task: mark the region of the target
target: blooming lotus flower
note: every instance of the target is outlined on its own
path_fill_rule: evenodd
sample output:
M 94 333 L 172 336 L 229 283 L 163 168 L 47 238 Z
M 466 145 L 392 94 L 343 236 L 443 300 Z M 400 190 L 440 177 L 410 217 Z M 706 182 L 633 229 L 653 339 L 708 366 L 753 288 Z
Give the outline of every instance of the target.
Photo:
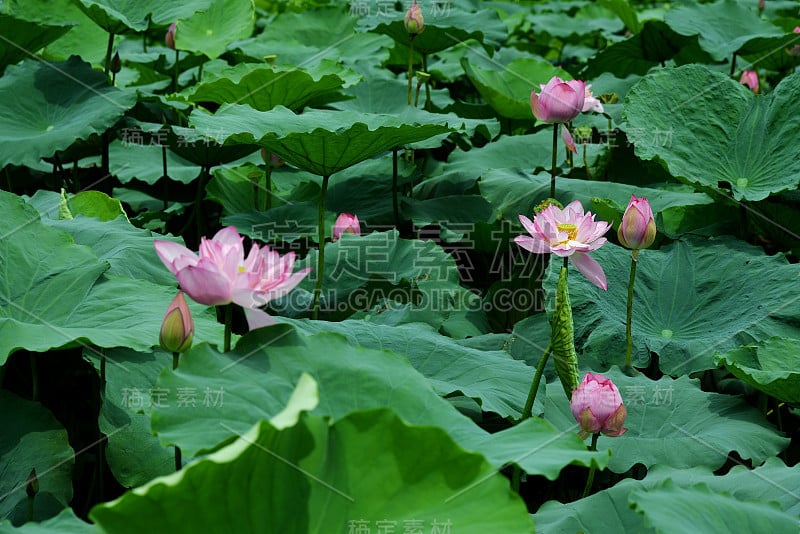
M 196 302 L 207 305 L 221 305 L 233 302 L 243 307 L 251 329 L 271 323 L 269 316 L 257 308 L 274 299 L 285 295 L 299 283 L 311 269 L 307 268 L 293 273 L 295 255 L 291 252 L 283 256 L 266 246 L 261 248 L 255 243 L 245 258 L 242 238 L 233 226 L 221 229 L 212 239 L 202 238 L 199 250 L 199 256 L 182 245 L 169 241 L 158 240 L 154 242 L 156 251 L 161 260 L 176 277 L 182 289 Z
M 165 43 L 168 48 L 175 50 L 175 43 L 174 39 L 176 28 L 176 23 L 173 22 L 170 26 L 165 36 Z
M 357 216 L 347 213 L 343 213 L 338 216 L 333 227 L 332 240 L 335 241 L 339 239 L 343 233 L 349 233 L 357 235 L 361 235 L 361 230 L 359 221 Z
M 556 76 L 552 78 L 546 85 L 540 85 L 541 92 L 537 94 L 534 89 L 531 93 L 530 101 L 532 112 L 535 118 L 542 121 L 552 123 L 562 123 L 570 121 L 582 111 L 584 104 L 586 91 L 585 82 L 577 80 L 565 81 Z
M 581 429 L 579 434 L 583 440 L 589 435 L 600 432 L 607 436 L 618 437 L 625 433 L 627 429 L 623 427 L 626 416 L 626 410 L 619 391 L 612 381 L 599 374 L 587 373 L 577 388 L 573 390 L 570 402 L 570 407 L 574 417 Z
M 591 89 L 591 84 L 587 84 L 585 88 L 585 96 L 583 106 L 581 112 L 594 111 L 598 113 L 603 113 L 604 109 L 600 100 L 593 96 Z
M 412 4 L 405 14 L 404 23 L 406 29 L 410 36 L 415 36 L 421 33 L 424 29 L 424 18 L 421 9 L 416 0 L 414 0 Z
M 637 198 L 633 194 L 624 214 L 618 230 L 618 237 L 621 244 L 627 248 L 636 250 L 649 248 L 653 242 L 657 231 L 652 211 L 649 202 L 646 198 Z
M 756 95 L 759 91 L 759 81 L 757 73 L 754 71 L 748 70 L 744 70 L 740 78 L 740 83 L 748 86 Z
M 517 244 L 530 252 L 540 254 L 553 253 L 561 257 L 570 257 L 576 268 L 593 283 L 603 290 L 607 290 L 607 282 L 604 272 L 598 263 L 587 254 L 605 244 L 607 240 L 603 235 L 607 232 L 611 225 L 603 221 L 595 222 L 593 213 L 585 212 L 580 202 L 576 200 L 566 206 L 563 210 L 552 204 L 535 216 L 533 221 L 523 215 L 519 215 L 520 222 L 531 235 L 518 236 L 514 239 Z
M 161 347 L 168 352 L 185 352 L 191 347 L 193 338 L 194 328 L 194 323 L 183 292 L 179 291 L 168 307 L 162 321 L 159 340 Z

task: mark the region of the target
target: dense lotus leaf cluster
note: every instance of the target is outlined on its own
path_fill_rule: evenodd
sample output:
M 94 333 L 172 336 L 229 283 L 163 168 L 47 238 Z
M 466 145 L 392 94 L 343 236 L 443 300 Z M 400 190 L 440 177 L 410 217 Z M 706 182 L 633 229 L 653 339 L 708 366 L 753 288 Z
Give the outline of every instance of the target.
M 800 472 L 800 165 L 796 148 L 800 142 L 800 12 L 793 2 L 730 0 L 653 5 L 632 0 L 516 2 L 473 0 L 189 0 L 28 0 L 0 2 L 0 423 L 0 532 L 623 532 L 797 532 L 800 506 L 795 490 Z

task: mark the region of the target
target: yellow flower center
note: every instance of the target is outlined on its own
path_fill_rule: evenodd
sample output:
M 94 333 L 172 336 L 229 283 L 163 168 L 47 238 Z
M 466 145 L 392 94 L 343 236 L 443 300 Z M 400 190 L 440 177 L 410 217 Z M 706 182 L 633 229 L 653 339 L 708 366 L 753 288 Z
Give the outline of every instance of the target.
M 578 229 L 576 225 L 567 223 L 558 224 L 557 228 L 559 232 L 567 232 L 568 236 L 566 241 L 575 240 L 577 236 Z
M 239 266 L 238 268 L 238 272 L 242 273 L 245 272 L 245 267 L 243 266 Z

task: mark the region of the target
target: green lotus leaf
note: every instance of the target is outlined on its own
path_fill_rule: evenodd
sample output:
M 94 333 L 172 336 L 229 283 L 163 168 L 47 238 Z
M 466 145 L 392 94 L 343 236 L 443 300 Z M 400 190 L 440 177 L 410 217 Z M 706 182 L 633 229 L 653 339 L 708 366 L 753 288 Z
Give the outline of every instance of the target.
M 634 144 L 636 153 L 642 159 L 659 161 L 676 178 L 699 187 L 732 195 L 737 200 L 761 200 L 774 193 L 795 189 L 800 181 L 800 161 L 792 155 L 793 140 L 800 135 L 800 118 L 785 111 L 800 97 L 800 74 L 786 76 L 769 95 L 755 95 L 747 88 L 724 75 L 700 65 L 687 65 L 679 68 L 659 70 L 641 79 L 629 92 L 625 108 L 628 124 L 628 136 Z M 654 132 L 662 132 L 657 142 L 654 137 Z
M 738 378 L 746 382 L 757 389 L 766 393 L 780 400 L 796 404 L 800 403 L 800 373 L 795 364 L 800 353 L 800 340 L 777 337 L 773 337 L 755 344 L 746 346 L 723 353 L 716 354 L 714 360 L 717 365 L 723 365 Z
M 201 53 L 212 59 L 216 59 L 224 53 L 229 45 L 235 41 L 249 37 L 253 31 L 254 25 L 255 9 L 253 0 L 211 0 L 207 8 L 177 23 L 175 34 L 175 49 Z
M 193 0 L 189 2 L 152 0 L 74 0 L 80 9 L 99 26 L 110 33 L 119 34 L 131 32 L 141 32 L 148 29 L 152 25 L 162 26 L 189 17 L 197 11 L 208 9 L 213 0 Z

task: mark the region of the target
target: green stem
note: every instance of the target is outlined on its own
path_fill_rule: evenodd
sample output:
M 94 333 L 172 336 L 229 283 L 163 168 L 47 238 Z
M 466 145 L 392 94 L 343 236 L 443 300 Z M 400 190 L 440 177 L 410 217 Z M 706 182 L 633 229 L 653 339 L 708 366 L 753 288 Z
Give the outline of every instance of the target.
M 593 483 L 596 470 L 596 463 L 592 462 L 587 480 L 587 482 L 583 492 L 582 499 L 588 496 L 590 492 Z M 599 435 L 599 433 L 593 433 L 591 444 L 589 448 L 590 451 L 596 451 L 596 447 Z
M 224 352 L 229 352 L 231 348 L 232 320 L 233 304 L 226 304 L 224 310 Z
M 535 374 L 526 402 L 522 414 L 520 422 L 532 416 L 532 412 L 534 401 L 536 397 L 545 366 L 551 352 L 551 345 L 548 345 L 541 357 L 538 365 Z
M 317 280 L 314 292 L 312 318 L 316 320 L 319 315 L 319 303 L 323 280 L 324 270 L 325 231 L 325 223 L 324 219 L 326 203 L 326 196 L 329 178 L 327 174 L 323 179 L 318 208 L 318 239 L 319 247 L 317 267 Z
M 31 387 L 32 389 L 32 401 L 39 401 L 39 380 L 37 364 L 37 354 L 33 352 L 30 352 L 31 377 L 32 383 Z
M 35 496 L 32 495 L 27 497 L 27 522 L 34 522 L 34 508 Z
M 735 51 L 732 56 L 731 67 L 730 72 L 730 76 L 733 77 L 735 73 L 737 60 L 737 54 Z
M 175 53 L 175 60 L 173 69 L 172 84 L 173 93 L 177 93 L 177 88 L 179 73 L 179 52 L 176 48 Z
M 627 301 L 626 330 L 626 368 L 632 368 L 632 311 L 634 292 L 634 285 L 637 263 L 638 250 L 632 250 L 630 275 L 628 288 Z
M 169 195 L 168 185 L 169 181 L 168 176 L 167 153 L 167 149 L 166 145 L 162 145 L 162 167 L 164 184 L 163 186 L 164 192 L 163 205 L 163 209 L 166 211 L 168 207 L 168 193 Z
M 202 80 L 203 68 L 205 62 L 205 58 L 203 58 L 198 68 L 198 74 L 197 83 L 198 83 Z
M 392 204 L 395 227 L 399 229 L 400 224 L 399 211 L 398 188 L 398 149 L 393 147 L 392 187 Z
M 107 48 L 104 69 L 104 74 L 108 77 L 110 70 L 110 66 L 112 58 L 112 55 L 111 55 L 113 47 L 114 39 L 115 36 L 113 32 L 109 32 L 109 36 L 107 44 Z
M 558 123 L 554 123 L 553 126 L 552 156 L 551 175 L 550 194 L 550 198 L 555 198 L 555 186 L 557 171 L 556 164 L 557 166 L 557 155 L 558 133 Z
M 409 50 L 408 71 L 407 99 L 407 104 L 410 106 L 412 103 L 412 88 L 413 66 L 413 35 L 410 38 Z
M 272 159 L 272 153 L 268 151 L 267 154 L 267 163 L 265 173 L 265 195 L 262 204 L 263 207 L 262 212 L 272 208 L 271 207 L 272 183 L 271 175 L 272 173 L 272 167 L 271 163 Z
M 590 170 L 587 157 L 587 143 L 583 143 L 583 160 L 587 177 L 587 179 L 591 180 L 592 176 Z
M 424 108 L 426 111 L 430 111 L 431 104 L 430 83 L 430 76 L 425 80 L 426 96 L 426 100 Z M 428 72 L 427 67 L 427 55 L 423 53 L 422 60 L 422 66 L 423 72 Z
M 181 470 L 182 466 L 182 458 L 181 449 L 177 446 L 174 447 L 174 452 L 175 470 L 177 471 Z M 180 352 L 173 352 L 173 370 L 177 369 L 179 365 L 180 357 Z M 231 305 L 226 306 L 226 320 L 227 318 L 227 310 Z M 226 336 L 227 334 L 227 322 L 226 324 Z
M 178 352 L 173 352 L 173 370 L 177 369 L 179 365 L 180 357 L 180 353 Z
M 200 241 L 204 231 L 203 228 L 203 218 L 201 212 L 202 200 L 206 179 L 207 167 L 201 166 L 200 176 L 197 182 L 197 187 L 194 206 L 194 212 L 196 215 L 195 220 L 197 232 L 197 241 Z

